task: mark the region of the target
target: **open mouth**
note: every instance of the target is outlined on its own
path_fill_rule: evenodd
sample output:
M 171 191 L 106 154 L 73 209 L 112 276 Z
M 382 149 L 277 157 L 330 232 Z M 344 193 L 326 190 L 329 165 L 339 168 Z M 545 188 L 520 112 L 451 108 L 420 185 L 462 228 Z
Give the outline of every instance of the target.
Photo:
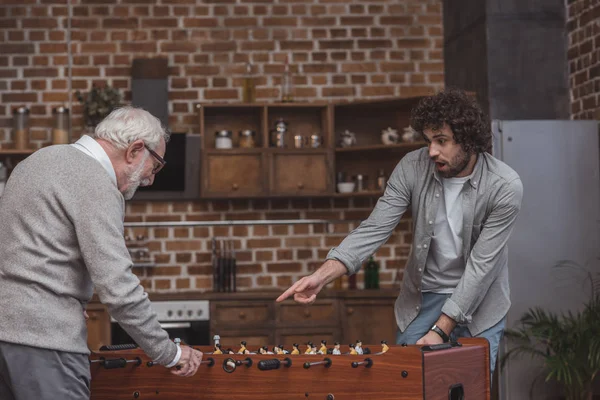
M 439 162 L 435 162 L 436 166 L 437 169 L 439 170 L 443 169 L 446 165 L 445 163 Z

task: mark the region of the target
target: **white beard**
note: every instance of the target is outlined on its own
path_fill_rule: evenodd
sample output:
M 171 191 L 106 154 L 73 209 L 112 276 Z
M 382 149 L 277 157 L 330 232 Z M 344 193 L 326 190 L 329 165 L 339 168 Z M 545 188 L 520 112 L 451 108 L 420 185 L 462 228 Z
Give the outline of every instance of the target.
M 132 199 L 135 193 L 140 186 L 148 186 L 151 182 L 147 179 L 142 181 L 141 177 L 148 154 L 146 154 L 142 160 L 139 165 L 131 174 L 128 178 L 128 182 L 129 184 L 127 189 L 122 193 L 126 201 Z

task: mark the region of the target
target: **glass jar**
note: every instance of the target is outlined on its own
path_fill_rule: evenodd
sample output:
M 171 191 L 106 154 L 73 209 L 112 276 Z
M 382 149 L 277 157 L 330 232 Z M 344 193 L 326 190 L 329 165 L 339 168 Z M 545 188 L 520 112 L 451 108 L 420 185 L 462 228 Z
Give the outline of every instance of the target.
M 30 110 L 26 107 L 18 107 L 13 110 L 13 141 L 17 150 L 26 150 L 29 146 L 29 116 Z
M 227 130 L 219 130 L 221 131 L 216 131 L 215 146 L 216 149 L 230 149 L 233 147 L 232 136 L 232 132 Z
M 69 109 L 65 107 L 60 106 L 53 109 L 54 121 L 54 126 L 52 130 L 52 143 L 56 145 L 57 144 L 68 144 L 70 141 L 70 128 Z
M 246 129 L 247 130 L 241 130 L 239 133 L 239 147 L 242 148 L 253 148 L 256 146 L 255 137 L 255 131 Z

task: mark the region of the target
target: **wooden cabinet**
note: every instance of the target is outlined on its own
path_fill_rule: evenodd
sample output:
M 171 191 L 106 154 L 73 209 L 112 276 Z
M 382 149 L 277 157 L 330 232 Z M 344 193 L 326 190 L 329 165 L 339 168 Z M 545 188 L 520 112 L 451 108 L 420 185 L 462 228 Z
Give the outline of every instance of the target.
M 272 193 L 284 195 L 316 195 L 328 193 L 332 191 L 331 170 L 329 163 L 329 158 L 326 152 L 315 153 L 313 152 L 299 151 L 294 153 L 282 152 L 276 152 L 272 154 L 271 177 L 270 187 Z
M 312 305 L 303 305 L 290 300 L 279 303 L 273 302 L 277 294 L 268 295 L 235 293 L 236 300 L 229 300 L 219 296 L 211 301 L 211 337 L 216 334 L 220 335 L 223 344 L 228 347 L 237 345 L 242 340 L 246 340 L 250 347 L 250 340 L 259 345 L 283 345 L 290 349 L 293 343 L 304 345 L 309 341 L 318 344 L 325 339 L 330 346 L 336 341 L 347 344 L 362 340 L 363 344 L 376 345 L 385 339 L 391 344 L 395 343 L 396 325 L 394 314 L 394 304 L 397 294 L 397 290 L 379 290 L 377 291 L 358 291 L 324 292 Z M 246 300 L 238 301 L 246 295 Z
M 237 351 L 240 341 L 246 341 L 249 348 L 255 349 L 260 346 L 284 345 L 289 350 L 293 343 L 301 344 L 301 350 L 309 340 L 318 345 L 324 339 L 330 347 L 336 340 L 346 345 L 360 339 L 364 345 L 377 345 L 383 340 L 387 340 L 390 344 L 395 343 L 396 327 L 394 312 L 394 304 L 398 290 L 388 289 L 381 290 L 323 291 L 312 305 L 302 305 L 290 299 L 278 304 L 273 300 L 281 293 L 273 292 L 203 293 L 157 294 L 150 295 L 152 301 L 208 299 L 210 303 L 210 337 L 219 334 L 224 349 L 231 348 Z M 111 343 L 110 326 L 110 318 L 104 306 L 96 301 L 88 305 L 87 311 L 90 317 L 88 321 L 88 345 L 92 350 Z
M 364 344 L 379 344 L 382 340 L 386 340 L 390 345 L 395 343 L 397 328 L 394 312 L 394 306 L 395 298 L 357 298 L 345 299 L 342 306 L 341 315 L 341 321 L 344 340 L 344 343 L 353 343 L 360 339 Z
M 99 303 L 90 303 L 87 308 L 86 311 L 89 317 L 87 321 L 87 328 L 88 332 L 87 343 L 88 347 L 92 350 L 98 350 L 102 345 L 111 345 L 111 323 L 109 314 L 105 306 Z
M 404 129 L 409 126 L 410 113 L 421 97 L 334 103 L 275 103 L 237 104 L 202 104 L 198 106 L 200 126 L 203 143 L 202 198 L 288 196 L 334 196 L 381 195 L 381 190 L 377 186 L 377 178 L 381 171 L 387 179 L 403 155 L 426 144 L 421 140 L 414 142 L 401 141 L 394 144 L 382 144 L 381 131 L 389 127 L 396 130 L 401 137 Z M 341 172 L 347 181 L 353 181 L 359 174 L 365 178 L 364 190 L 346 194 L 336 193 L 336 179 Z M 232 150 L 216 149 L 215 134 L 223 129 L 232 132 Z M 240 134 L 242 130 L 254 131 L 254 148 L 247 149 L 240 141 Z M 285 121 L 288 129 L 279 147 L 275 128 L 279 120 Z M 342 134 L 347 130 L 356 136 L 356 143 L 350 147 L 341 147 Z M 310 138 L 314 135 L 320 143 L 316 149 L 312 147 Z
M 257 196 L 266 192 L 265 178 L 264 157 L 260 152 L 238 152 L 234 151 L 226 153 L 216 153 L 212 151 L 206 153 L 203 158 L 204 162 L 204 172 L 202 182 L 202 193 L 220 197 L 232 197 Z
M 327 103 L 300 103 L 290 104 L 213 105 L 209 104 L 199 106 L 200 122 L 200 131 L 203 138 L 202 158 L 203 162 L 201 195 L 205 198 L 326 195 L 333 193 L 333 155 L 332 106 Z M 231 132 L 231 149 L 217 149 L 216 133 L 223 130 Z M 254 146 L 250 148 L 244 146 L 240 133 L 244 130 L 254 132 Z M 276 136 L 276 126 L 279 120 L 285 121 L 288 130 L 282 137 L 280 145 Z
M 275 338 L 273 317 L 274 311 L 274 305 L 272 301 L 266 301 L 262 299 L 255 300 L 227 300 L 211 301 L 210 338 L 217 334 L 223 338 L 223 344 L 225 348 L 239 345 L 242 340 L 246 341 L 248 346 L 263 346 L 272 344 Z
M 377 186 L 377 178 L 381 171 L 387 179 L 402 157 L 410 152 L 426 145 L 420 138 L 414 142 L 402 140 L 394 144 L 384 144 L 382 140 L 382 130 L 389 128 L 395 129 L 401 138 L 405 128 L 410 127 L 410 112 L 422 97 L 414 98 L 399 98 L 386 100 L 360 101 L 334 105 L 334 114 L 336 141 L 337 145 L 335 149 L 335 171 L 344 175 L 346 181 L 353 181 L 360 173 L 364 178 L 364 186 L 363 193 L 381 194 L 381 190 Z M 356 143 L 348 147 L 341 147 L 342 134 L 346 131 L 352 132 L 356 138 Z M 361 193 L 355 188 L 355 195 Z

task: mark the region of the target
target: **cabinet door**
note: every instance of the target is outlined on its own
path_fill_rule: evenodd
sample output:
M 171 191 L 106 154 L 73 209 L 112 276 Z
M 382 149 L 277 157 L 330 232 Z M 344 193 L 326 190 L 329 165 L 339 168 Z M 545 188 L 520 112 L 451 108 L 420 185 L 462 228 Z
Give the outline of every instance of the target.
M 89 304 L 86 311 L 89 317 L 87 324 L 88 335 L 87 340 L 88 347 L 92 350 L 98 350 L 102 345 L 111 345 L 111 336 L 110 317 L 105 306 L 101 304 Z
M 258 153 L 237 153 L 233 152 L 225 154 L 221 154 L 217 151 L 206 153 L 206 158 L 204 162 L 205 167 L 203 177 L 203 196 L 223 196 L 227 197 L 246 196 L 251 196 L 265 194 L 265 177 L 263 165 L 263 156 Z
M 342 310 L 342 318 L 344 337 L 344 343 L 353 343 L 360 339 L 364 345 L 379 345 L 382 340 L 386 340 L 388 344 L 395 344 L 397 328 L 394 312 L 394 300 L 390 299 L 349 299 L 344 302 Z
M 272 153 L 271 188 L 271 194 L 301 195 L 324 194 L 330 191 L 331 181 L 327 153 L 309 154 L 311 153 L 295 153 L 287 154 L 283 153 Z
M 278 327 L 315 326 L 339 326 L 337 300 L 325 299 L 315 301 L 313 304 L 305 305 L 293 302 L 284 302 L 276 308 L 276 318 Z
M 224 328 L 227 329 L 240 329 L 244 328 L 253 329 L 261 329 L 270 328 L 273 324 L 273 314 L 272 309 L 273 305 L 269 302 L 259 301 L 215 301 L 211 303 L 211 326 L 216 329 Z

